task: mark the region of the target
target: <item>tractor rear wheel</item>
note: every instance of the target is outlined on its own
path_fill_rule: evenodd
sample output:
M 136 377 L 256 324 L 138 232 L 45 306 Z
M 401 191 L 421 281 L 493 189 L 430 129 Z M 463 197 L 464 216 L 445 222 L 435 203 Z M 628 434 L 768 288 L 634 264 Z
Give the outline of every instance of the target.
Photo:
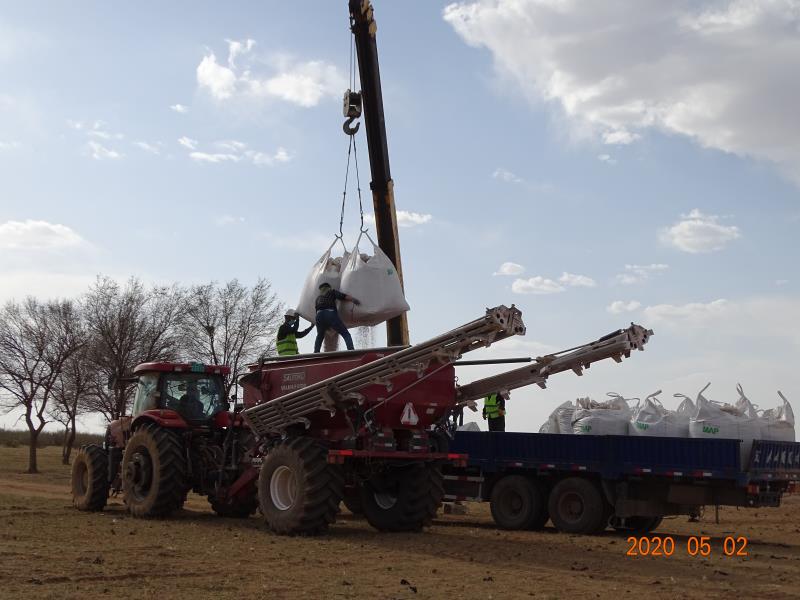
M 82 447 L 75 456 L 71 472 L 71 478 L 73 501 L 74 506 L 80 510 L 89 511 L 102 511 L 106 504 L 109 490 L 108 473 L 108 461 L 107 454 L 103 448 L 95 444 L 90 444 Z
M 381 531 L 395 532 L 420 531 L 424 526 L 428 526 L 436 515 L 444 493 L 443 486 L 443 479 L 440 466 L 427 464 L 415 464 L 413 465 L 389 469 L 380 476 L 364 483 L 361 487 L 361 504 L 363 513 L 370 525 Z
M 295 437 L 285 441 L 270 451 L 263 460 L 258 481 L 258 498 L 261 511 L 270 529 L 279 534 L 292 535 L 298 534 L 311 535 L 322 533 L 335 521 L 343 495 L 344 480 L 340 468 L 327 462 L 327 451 L 320 443 L 309 437 Z
M 122 465 L 123 489 L 123 499 L 133 517 L 163 517 L 181 508 L 186 497 L 188 487 L 186 459 L 181 439 L 175 432 L 161 427 L 153 423 L 142 426 L 133 433 L 125 448 Z

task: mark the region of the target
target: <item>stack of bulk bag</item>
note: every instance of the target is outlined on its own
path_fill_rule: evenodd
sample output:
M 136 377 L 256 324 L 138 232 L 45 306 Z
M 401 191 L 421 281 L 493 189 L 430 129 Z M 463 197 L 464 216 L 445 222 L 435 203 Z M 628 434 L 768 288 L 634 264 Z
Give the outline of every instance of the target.
M 760 418 L 747 415 L 741 410 L 734 406 L 711 401 L 704 397 L 703 392 L 712 384 L 708 383 L 698 394 L 695 414 L 690 423 L 690 437 L 695 438 L 730 439 L 738 439 L 743 441 L 740 447 L 742 466 L 746 465 L 750 455 L 753 439 L 760 439 Z M 743 403 L 742 408 L 749 410 Z
M 677 411 L 672 411 L 665 408 L 656 397 L 663 392 L 660 390 L 647 397 L 642 405 L 637 405 L 632 414 L 629 431 L 630 435 L 668 437 L 689 437 L 689 421 L 694 408 L 689 399 L 684 400 Z
M 340 288 L 342 269 L 342 265 L 348 261 L 349 254 L 345 248 L 342 257 L 332 257 L 331 253 L 336 242 L 336 239 L 328 249 L 312 267 L 305 281 L 297 307 L 297 312 L 304 318 L 313 323 L 316 316 L 315 301 L 319 294 L 319 286 L 324 283 L 329 283 L 335 290 Z
M 340 290 L 360 301 L 359 306 L 349 302 L 339 304 L 339 313 L 346 326 L 373 326 L 406 312 L 410 308 L 405 299 L 400 279 L 392 262 L 366 233 L 362 232 L 342 269 Z M 358 249 L 362 236 L 366 236 L 373 247 L 373 255 L 361 254 Z
M 788 401 L 782 393 L 783 392 L 777 391 L 784 404 L 776 408 L 763 411 L 761 415 L 761 427 L 762 439 L 769 440 L 795 442 L 795 422 L 792 408 Z
M 547 421 L 540 428 L 539 433 L 566 434 L 572 434 L 572 420 L 576 405 L 572 402 L 565 402 L 558 407 L 552 412 Z
M 609 393 L 611 400 L 604 402 L 595 402 L 588 398 L 578 399 L 572 423 L 572 429 L 575 434 L 582 435 L 628 435 L 628 425 L 631 415 L 631 411 L 626 400 L 618 394 Z

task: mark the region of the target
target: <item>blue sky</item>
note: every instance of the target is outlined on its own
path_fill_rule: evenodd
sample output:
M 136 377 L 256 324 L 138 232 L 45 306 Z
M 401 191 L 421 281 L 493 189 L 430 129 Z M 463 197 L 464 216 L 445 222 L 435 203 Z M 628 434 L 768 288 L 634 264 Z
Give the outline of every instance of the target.
M 611 391 L 641 397 L 656 389 L 693 395 L 709 380 L 712 398 L 734 401 L 737 380 L 762 408 L 776 405 L 778 387 L 791 399 L 800 398 L 800 383 L 795 366 L 800 347 L 797 231 L 800 226 L 800 121 L 795 117 L 800 95 L 799 2 L 610 2 L 589 7 L 573 1 L 527 0 L 381 2 L 375 8 L 392 172 L 401 220 L 401 241 L 412 338 L 418 341 L 479 315 L 487 305 L 516 302 L 524 311 L 529 335 L 484 353 L 488 356 L 536 354 L 590 340 L 635 320 L 657 331 L 647 351 L 620 365 L 598 365 L 582 378 L 563 375 L 545 391 L 518 391 L 510 404 L 511 429 L 534 430 L 564 400 Z M 0 3 L 0 297 L 77 295 L 100 273 L 155 282 L 269 278 L 286 304 L 295 303 L 306 273 L 337 231 L 347 140 L 341 130 L 341 94 L 347 86 L 350 43 L 345 0 L 303 3 L 241 2 L 234 9 L 211 2 L 137 3 Z M 359 223 L 354 194 L 348 206 L 346 228 L 351 244 Z M 358 136 L 364 191 L 369 187 L 364 134 Z M 460 375 L 465 381 L 490 372 L 474 367 Z

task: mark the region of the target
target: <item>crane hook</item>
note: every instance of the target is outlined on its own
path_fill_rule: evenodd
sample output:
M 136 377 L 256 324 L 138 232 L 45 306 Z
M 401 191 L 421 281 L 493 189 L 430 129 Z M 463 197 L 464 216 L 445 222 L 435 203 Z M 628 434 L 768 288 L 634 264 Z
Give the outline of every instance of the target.
M 355 127 L 350 126 L 357 117 L 351 115 L 343 124 L 343 130 L 345 134 L 352 136 L 356 134 L 360 127 L 360 122 L 355 124 Z

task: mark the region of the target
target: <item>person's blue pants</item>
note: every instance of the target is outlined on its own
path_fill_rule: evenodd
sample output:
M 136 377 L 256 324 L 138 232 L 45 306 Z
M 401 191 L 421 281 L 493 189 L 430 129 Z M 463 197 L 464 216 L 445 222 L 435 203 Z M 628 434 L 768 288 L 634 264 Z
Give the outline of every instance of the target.
M 316 327 L 317 333 L 314 346 L 314 353 L 320 352 L 326 330 L 333 328 L 344 340 L 348 350 L 353 350 L 354 347 L 351 335 L 339 316 L 335 309 L 324 309 L 316 312 Z

